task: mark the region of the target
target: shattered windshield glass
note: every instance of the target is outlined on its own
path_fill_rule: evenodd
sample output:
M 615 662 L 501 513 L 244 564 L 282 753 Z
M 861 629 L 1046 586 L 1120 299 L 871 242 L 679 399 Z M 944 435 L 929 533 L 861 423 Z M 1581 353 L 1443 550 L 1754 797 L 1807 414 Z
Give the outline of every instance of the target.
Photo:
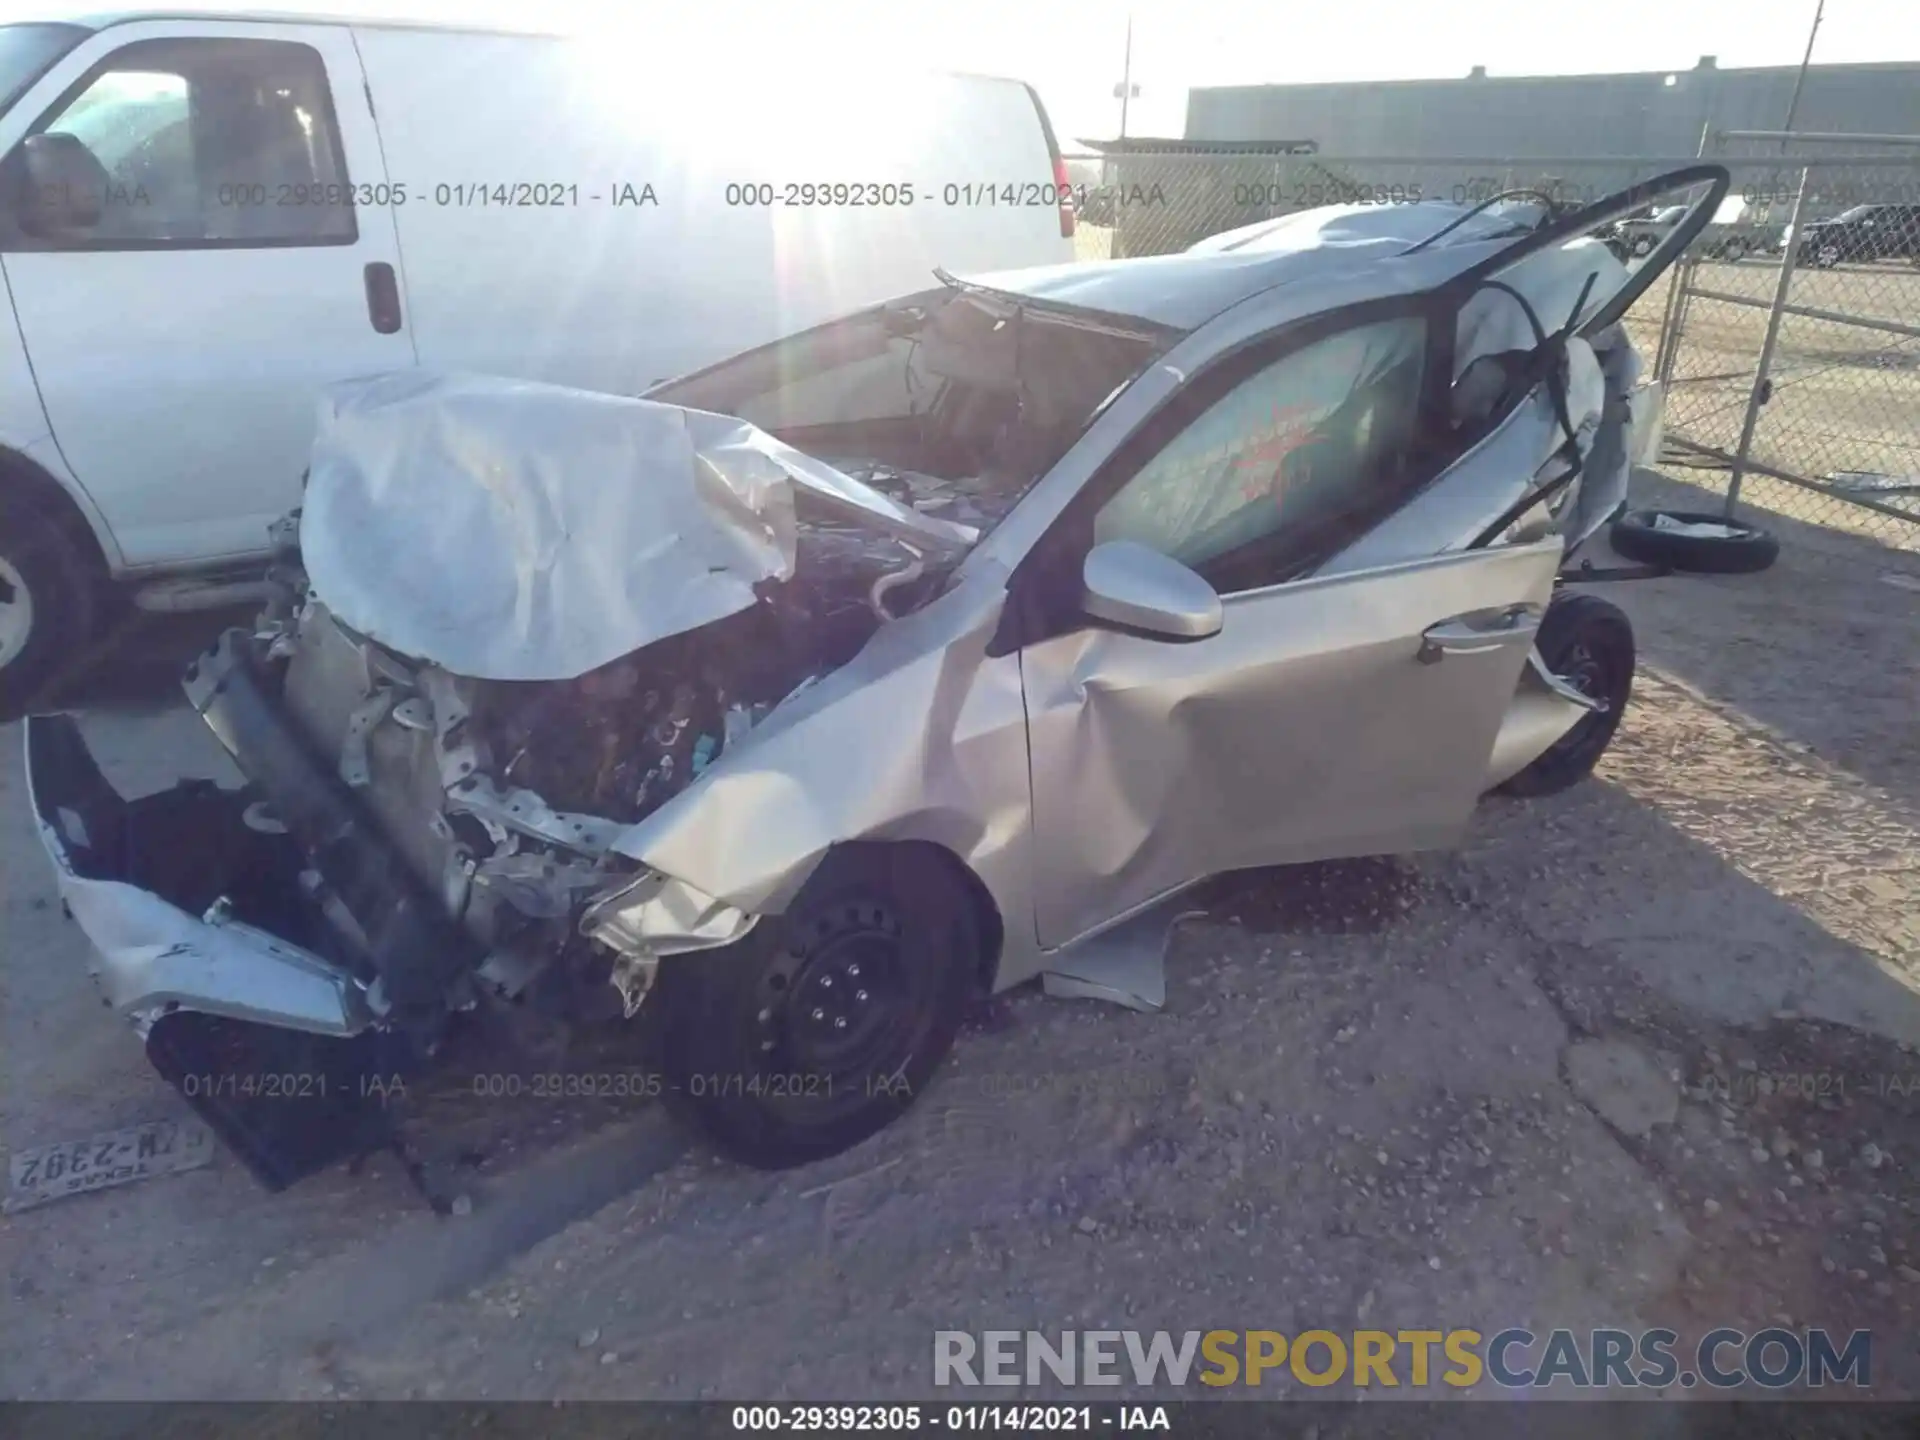
M 1010 312 L 952 288 L 930 291 L 830 324 L 650 392 L 648 398 L 736 416 L 925 515 L 974 527 L 985 535 L 1068 449 L 1102 405 L 1157 355 L 1165 342 L 1093 329 L 1059 312 L 1006 297 Z

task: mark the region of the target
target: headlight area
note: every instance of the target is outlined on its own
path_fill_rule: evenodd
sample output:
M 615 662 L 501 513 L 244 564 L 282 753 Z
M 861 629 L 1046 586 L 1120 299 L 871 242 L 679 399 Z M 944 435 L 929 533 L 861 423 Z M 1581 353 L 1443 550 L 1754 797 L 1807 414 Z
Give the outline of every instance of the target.
M 626 1017 L 635 1015 L 653 985 L 660 956 L 727 947 L 744 937 L 761 918 L 717 899 L 686 882 L 646 868 L 638 875 L 594 896 L 580 916 L 580 933 L 617 953 L 611 981 L 621 994 Z

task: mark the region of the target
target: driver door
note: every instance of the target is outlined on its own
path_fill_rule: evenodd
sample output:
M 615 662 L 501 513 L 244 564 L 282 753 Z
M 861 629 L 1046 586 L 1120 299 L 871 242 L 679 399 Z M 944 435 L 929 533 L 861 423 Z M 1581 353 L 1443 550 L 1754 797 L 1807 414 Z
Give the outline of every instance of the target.
M 1463 831 L 1482 791 L 1492 747 L 1562 559 L 1561 541 L 1470 551 L 1322 578 L 1298 578 L 1383 518 L 1432 477 L 1418 452 L 1416 416 L 1429 382 L 1426 319 L 1410 311 L 1235 355 L 1204 373 L 1128 441 L 1059 523 L 1079 543 L 1040 544 L 1032 558 L 1074 587 L 1087 546 L 1118 538 L 1146 544 L 1200 572 L 1223 598 L 1224 627 L 1206 639 L 1180 641 L 1121 631 L 1059 611 L 1021 651 L 1038 858 L 1036 927 L 1043 948 L 1060 947 L 1197 879 L 1223 870 L 1447 845 Z
M 29 141 L 56 141 L 95 178 L 74 187 L 96 200 L 90 220 L 50 229 L 37 218 L 25 183 L 0 184 L 0 264 L 53 438 L 73 475 L 105 516 L 127 565 L 138 568 L 262 554 L 270 548 L 268 525 L 298 502 L 320 391 L 333 382 L 413 365 L 415 348 L 399 302 L 399 253 L 378 135 L 352 33 L 347 27 L 178 18 L 111 24 L 75 48 L 0 119 L 0 181 L 25 175 Z

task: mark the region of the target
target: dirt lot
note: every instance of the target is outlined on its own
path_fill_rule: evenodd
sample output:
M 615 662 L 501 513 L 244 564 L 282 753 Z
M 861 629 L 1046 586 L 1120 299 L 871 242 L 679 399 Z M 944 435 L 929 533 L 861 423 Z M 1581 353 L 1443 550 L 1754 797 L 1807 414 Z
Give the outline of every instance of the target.
M 930 1395 L 932 1332 L 952 1328 L 1628 1327 L 1872 1329 L 1875 1395 L 1920 1395 L 1920 823 L 1920 599 L 1887 552 L 1850 538 L 1788 530 L 1782 563 L 1759 577 L 1669 579 L 1609 588 L 1635 617 L 1646 663 L 1634 706 L 1597 780 L 1546 802 L 1489 802 L 1463 853 L 1239 875 L 1211 885 L 1172 947 L 1167 1011 L 1149 1016 L 1021 993 L 994 1003 L 964 1035 L 950 1067 L 904 1122 L 836 1161 L 775 1177 L 736 1169 L 682 1145 L 654 1114 L 592 1115 L 524 1101 L 466 1107 L 499 1132 L 472 1215 L 432 1217 L 385 1158 L 269 1198 L 224 1156 L 208 1169 L 44 1207 L 0 1222 L 8 1303 L 0 1320 L 0 1391 L 11 1396 L 909 1397 Z M 23 811 L 15 732 L 7 731 L 0 783 L 2 1138 L 15 1149 L 181 1110 L 95 997 Z M 98 702 L 87 721 L 123 783 L 162 781 L 195 756 L 213 774 L 218 758 L 158 685 Z

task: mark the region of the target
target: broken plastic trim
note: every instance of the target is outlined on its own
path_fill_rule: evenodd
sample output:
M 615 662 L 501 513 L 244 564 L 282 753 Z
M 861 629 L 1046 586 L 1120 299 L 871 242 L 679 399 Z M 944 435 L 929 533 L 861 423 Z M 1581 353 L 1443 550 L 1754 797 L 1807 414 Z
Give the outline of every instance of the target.
M 622 953 L 644 951 L 663 954 L 722 947 L 741 939 L 760 918 L 717 899 L 684 882 L 651 870 L 644 870 L 639 876 L 596 897 L 581 915 L 581 933 Z
M 626 1017 L 633 1017 L 653 984 L 659 956 L 722 948 L 743 938 L 761 918 L 718 900 L 687 883 L 651 870 L 643 870 L 639 876 L 595 898 L 581 914 L 580 933 L 620 953 L 611 980 L 622 996 Z

